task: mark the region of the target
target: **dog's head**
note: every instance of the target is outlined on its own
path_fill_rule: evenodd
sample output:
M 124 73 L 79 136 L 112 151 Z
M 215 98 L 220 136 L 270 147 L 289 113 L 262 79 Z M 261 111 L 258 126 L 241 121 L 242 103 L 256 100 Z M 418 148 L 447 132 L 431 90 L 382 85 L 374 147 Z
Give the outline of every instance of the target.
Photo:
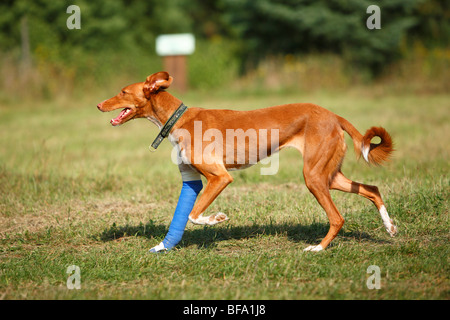
M 166 72 L 157 72 L 147 77 L 146 81 L 129 85 L 121 90 L 119 94 L 98 104 L 97 107 L 101 112 L 107 112 L 119 109 L 122 109 L 119 115 L 110 121 L 113 126 L 120 125 L 132 119 L 141 118 L 152 117 L 152 97 L 156 95 L 163 90 L 168 88 L 174 79 Z

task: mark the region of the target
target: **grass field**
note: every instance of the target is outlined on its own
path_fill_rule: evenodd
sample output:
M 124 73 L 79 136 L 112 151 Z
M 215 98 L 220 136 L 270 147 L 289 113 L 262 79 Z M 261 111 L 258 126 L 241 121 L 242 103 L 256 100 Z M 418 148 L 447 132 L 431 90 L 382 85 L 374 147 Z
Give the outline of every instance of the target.
M 115 92 L 76 100 L 63 99 L 47 102 L 20 102 L 0 106 L 0 299 L 449 299 L 449 179 L 450 95 L 416 95 L 412 93 L 379 95 L 357 90 L 346 93 L 267 93 L 259 95 L 215 95 L 190 93 L 183 98 L 186 106 L 249 109 L 291 102 L 315 102 L 348 119 L 362 132 L 374 125 L 382 125 L 393 135 L 396 149 L 394 160 L 382 168 L 373 168 L 355 159 L 352 145 L 347 135 L 348 150 L 343 172 L 353 180 L 377 185 L 399 230 L 398 237 L 390 238 L 375 207 L 368 201 L 358 196 L 334 191 L 332 196 L 346 221 L 342 230 L 329 248 L 321 253 L 303 252 L 304 247 L 319 243 L 329 229 L 326 215 L 303 184 L 301 156 L 294 150 L 285 150 L 280 155 L 280 170 L 276 176 L 260 176 L 258 166 L 232 173 L 235 180 L 210 207 L 210 212 L 224 211 L 230 218 L 228 222 L 211 227 L 188 225 L 182 243 L 174 250 L 166 254 L 153 255 L 146 252 L 163 239 L 168 229 L 181 186 L 178 169 L 170 160 L 170 144 L 165 140 L 156 153 L 150 153 L 147 148 L 157 134 L 156 126 L 145 120 L 137 120 L 114 129 L 108 124 L 113 115 L 99 113 L 95 105 Z M 65 272 L 70 265 L 80 266 L 81 290 L 69 290 L 66 284 L 69 275 Z M 379 266 L 381 273 L 381 290 L 367 288 L 370 275 L 366 269 L 372 265 Z

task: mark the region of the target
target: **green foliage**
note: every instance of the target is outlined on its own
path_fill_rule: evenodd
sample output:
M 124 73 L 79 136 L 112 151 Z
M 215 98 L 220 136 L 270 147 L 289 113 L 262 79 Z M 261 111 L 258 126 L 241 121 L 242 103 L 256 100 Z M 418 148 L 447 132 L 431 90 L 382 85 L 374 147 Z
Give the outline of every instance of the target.
M 236 56 L 237 48 L 230 41 L 221 38 L 217 38 L 207 42 L 203 41 L 197 42 L 196 47 L 196 51 L 189 59 L 189 79 L 191 88 L 196 89 L 206 89 L 217 88 L 224 84 L 230 83 L 237 76 L 238 64 Z
M 155 40 L 158 34 L 192 32 L 196 35 L 198 46 L 194 55 L 190 57 L 191 81 L 195 89 L 202 81 L 205 88 L 218 87 L 235 75 L 234 46 L 229 45 L 230 41 L 219 35 L 226 33 L 214 4 L 201 0 L 189 2 L 178 0 L 159 1 L 123 0 L 93 1 L 82 0 L 48 1 L 19 0 L 0 2 L 0 55 L 4 78 L 0 86 L 10 95 L 14 95 L 50 98 L 59 93 L 68 94 L 83 92 L 108 85 L 118 88 L 130 81 L 144 80 L 147 75 L 161 69 L 161 58 L 155 54 Z M 81 11 L 81 29 L 69 30 L 65 24 L 71 13 L 66 13 L 67 7 L 73 4 L 79 6 Z M 31 67 L 22 68 L 28 55 Z M 30 89 L 24 94 L 21 88 L 25 82 Z M 23 39 L 22 32 L 28 32 L 28 39 Z M 204 39 L 211 37 L 212 41 L 208 42 Z M 28 53 L 24 44 L 28 44 Z
M 260 60 L 269 54 L 284 53 L 295 54 L 309 52 L 331 52 L 343 54 L 350 61 L 364 67 L 368 67 L 375 72 L 381 70 L 382 66 L 398 57 L 400 46 L 405 39 L 408 31 L 419 23 L 417 10 L 424 0 L 382 0 L 378 1 L 366 0 L 354 0 L 350 1 L 336 0 L 286 0 L 282 1 L 272 0 L 223 0 L 229 7 L 228 18 L 238 34 L 245 39 L 246 53 L 251 59 Z M 381 30 L 371 30 L 366 27 L 366 20 L 370 15 L 366 13 L 366 9 L 374 3 L 381 8 Z M 424 11 L 418 11 L 425 16 Z
M 429 47 L 445 47 L 450 45 L 450 25 L 449 21 L 450 7 L 450 1 L 434 0 L 429 0 L 427 1 L 422 1 L 415 11 L 414 14 L 418 21 L 418 23 L 413 27 L 409 33 L 409 38 L 414 41 L 419 40 L 423 42 Z
M 125 83 L 130 80 L 135 81 L 161 68 L 161 58 L 155 54 L 155 39 L 159 34 L 193 32 L 197 41 L 197 50 L 189 60 L 190 79 L 192 88 L 216 88 L 228 84 L 237 74 L 237 67 L 248 72 L 248 67 L 255 69 L 259 62 L 272 57 L 296 56 L 300 57 L 319 54 L 341 56 L 348 65 L 357 70 L 365 68 L 364 74 L 376 73 L 385 70 L 386 64 L 400 57 L 407 57 L 408 48 L 422 42 L 428 50 L 437 45 L 445 48 L 449 43 L 448 3 L 436 0 L 260 0 L 222 0 L 218 1 L 198 0 L 187 1 L 179 0 L 100 0 L 96 1 L 80 0 L 3 0 L 0 4 L 0 95 L 24 95 L 22 88 L 25 84 L 29 96 L 49 98 L 62 91 L 69 94 L 102 87 L 107 84 Z M 381 7 L 381 30 L 370 30 L 366 29 L 367 7 L 375 3 Z M 66 12 L 67 7 L 73 4 L 81 8 L 81 30 L 69 30 L 65 24 L 70 14 Z

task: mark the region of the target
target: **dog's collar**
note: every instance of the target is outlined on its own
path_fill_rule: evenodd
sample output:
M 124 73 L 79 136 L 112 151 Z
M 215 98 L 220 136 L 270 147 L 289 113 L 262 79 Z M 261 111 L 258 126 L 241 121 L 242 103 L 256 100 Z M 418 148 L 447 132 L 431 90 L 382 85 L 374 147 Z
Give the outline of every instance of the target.
M 188 107 L 182 103 L 181 103 L 177 110 L 171 115 L 160 131 L 158 135 L 149 148 L 150 150 L 154 152 L 163 140 L 164 138 L 168 137 L 169 134 L 171 130 L 176 123 L 181 117 L 187 109 Z

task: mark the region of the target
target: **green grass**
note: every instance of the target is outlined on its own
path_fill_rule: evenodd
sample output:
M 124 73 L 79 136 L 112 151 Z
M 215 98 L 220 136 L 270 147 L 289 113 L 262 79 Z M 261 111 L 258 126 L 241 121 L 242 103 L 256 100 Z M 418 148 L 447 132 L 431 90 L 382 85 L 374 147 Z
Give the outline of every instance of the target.
M 17 102 L 0 108 L 0 298 L 5 299 L 449 299 L 449 178 L 448 173 L 450 124 L 448 95 L 422 95 L 405 94 L 382 96 L 361 91 L 346 93 L 265 93 L 259 96 L 188 94 L 183 101 L 189 106 L 249 109 L 291 102 L 315 102 L 347 118 L 362 132 L 373 125 L 383 125 L 393 136 L 397 149 L 393 161 L 383 168 L 372 168 L 355 159 L 351 142 L 342 171 L 352 180 L 378 185 L 399 232 L 396 238 L 389 237 L 375 208 L 370 202 L 355 195 L 333 192 L 332 196 L 347 222 L 328 250 L 319 253 L 303 252 L 304 247 L 319 243 L 329 228 L 325 214 L 305 187 L 302 176 L 302 158 L 293 149 L 280 153 L 280 172 L 274 176 L 260 176 L 258 166 L 233 173 L 235 180 L 210 207 L 210 212 L 224 211 L 231 218 L 228 222 L 211 227 L 188 225 L 182 244 L 168 254 L 152 255 L 146 251 L 160 242 L 167 232 L 181 185 L 177 167 L 170 162 L 170 145 L 166 140 L 154 154 L 147 149 L 158 131 L 149 121 L 137 120 L 117 128 L 108 125 L 112 114 L 101 114 L 94 106 L 106 97 L 91 97 L 76 101 L 66 100 L 28 104 Z M 66 268 L 75 264 L 81 268 L 81 290 L 68 290 Z M 381 290 L 369 290 L 366 285 L 369 265 L 378 265 L 381 271 Z

